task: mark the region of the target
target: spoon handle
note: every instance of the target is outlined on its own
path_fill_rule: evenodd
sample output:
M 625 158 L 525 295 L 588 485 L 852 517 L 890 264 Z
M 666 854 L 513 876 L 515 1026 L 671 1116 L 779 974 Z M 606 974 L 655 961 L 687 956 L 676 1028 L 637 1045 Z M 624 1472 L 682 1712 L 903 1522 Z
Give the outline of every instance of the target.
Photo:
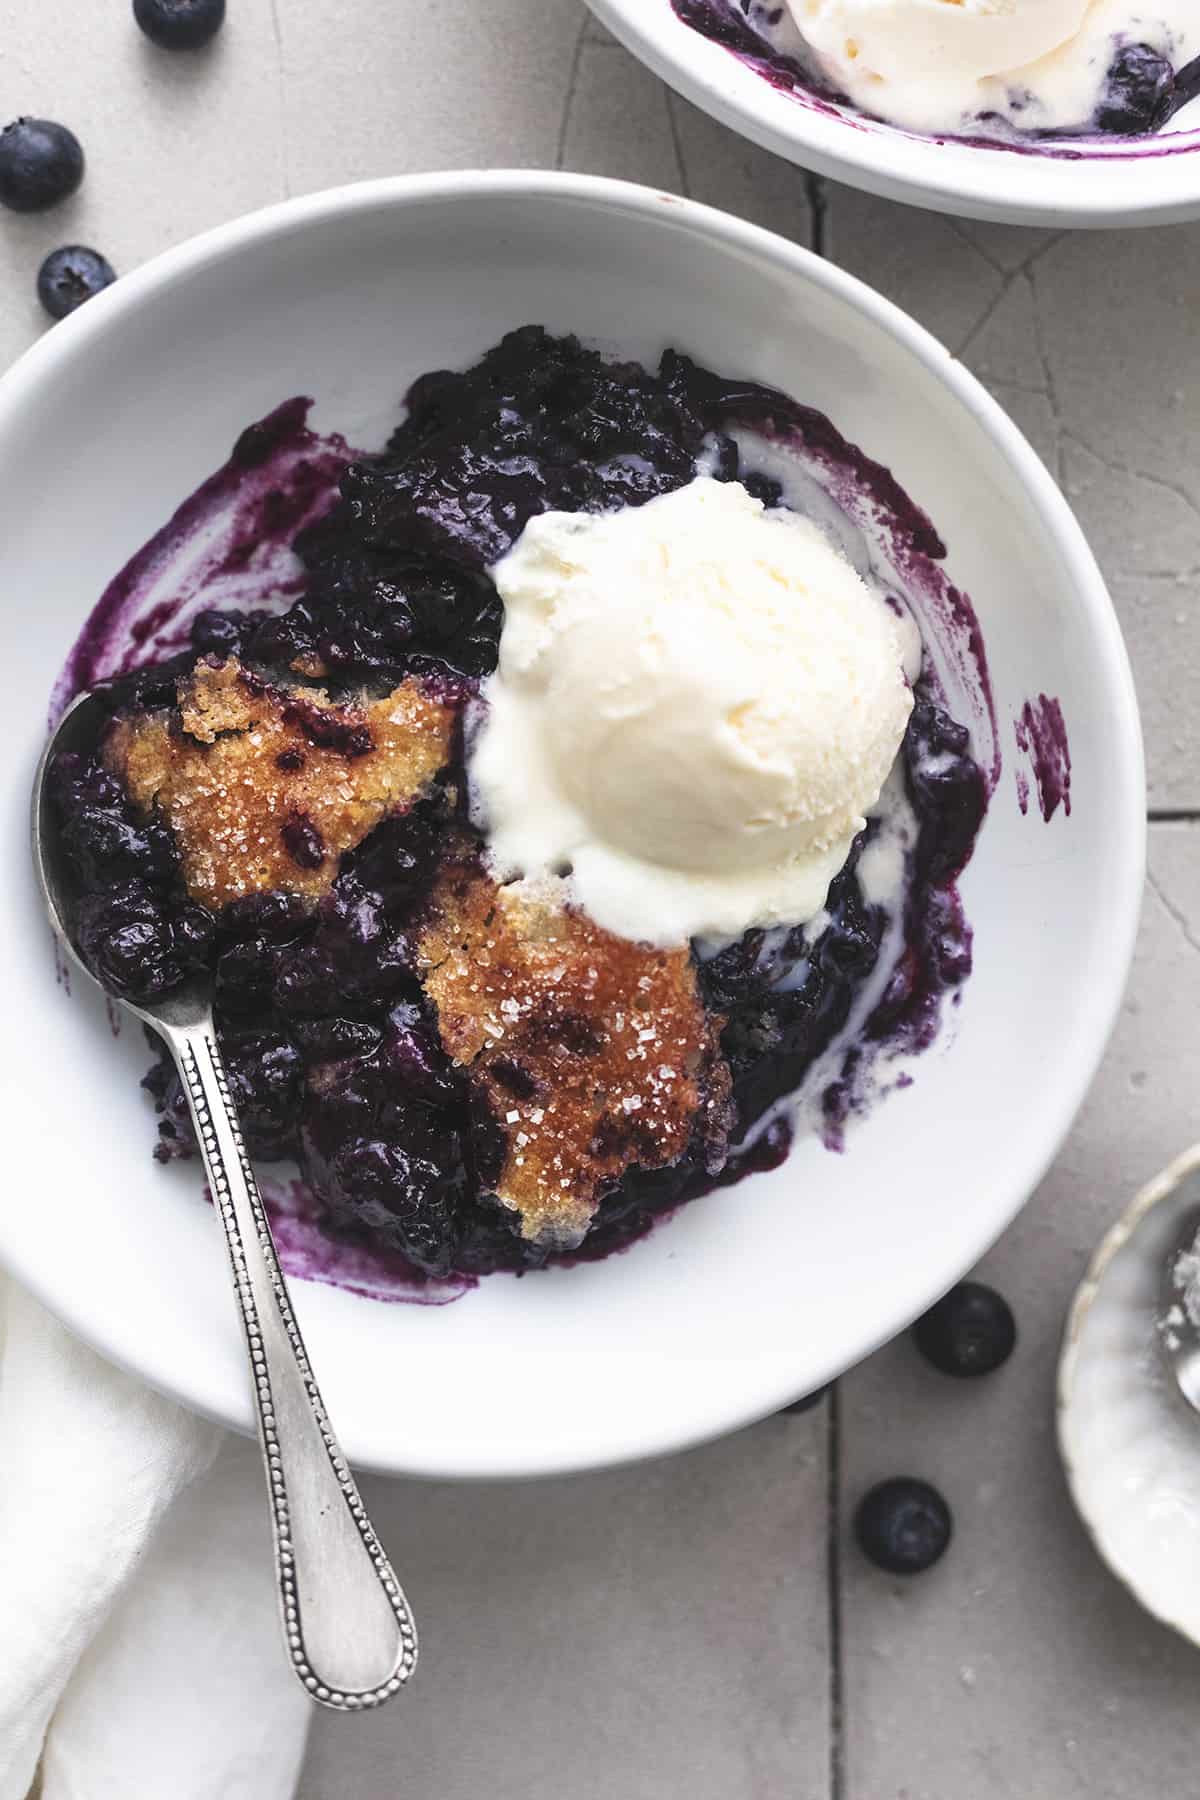
M 243 1139 L 211 1019 L 186 1029 L 155 1020 L 175 1059 L 188 1101 L 214 1204 L 224 1227 L 248 1353 L 271 1505 L 278 1586 L 288 1652 L 297 1677 L 316 1701 L 335 1710 L 357 1711 L 383 1704 L 408 1681 L 417 1660 L 416 1630 L 408 1604 L 370 1522 L 353 1477 L 336 1440 L 307 1357 Z

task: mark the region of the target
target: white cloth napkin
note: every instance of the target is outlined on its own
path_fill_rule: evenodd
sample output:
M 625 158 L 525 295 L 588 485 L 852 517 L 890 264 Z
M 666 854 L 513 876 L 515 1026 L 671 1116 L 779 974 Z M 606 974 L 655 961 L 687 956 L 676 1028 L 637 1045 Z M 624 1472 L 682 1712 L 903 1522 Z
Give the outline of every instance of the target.
M 0 1800 L 24 1800 L 36 1778 L 41 1800 L 290 1800 L 299 1774 L 311 1708 L 284 1661 L 276 1612 L 267 1516 L 256 1449 L 154 1394 L 77 1342 L 24 1291 L 0 1275 Z

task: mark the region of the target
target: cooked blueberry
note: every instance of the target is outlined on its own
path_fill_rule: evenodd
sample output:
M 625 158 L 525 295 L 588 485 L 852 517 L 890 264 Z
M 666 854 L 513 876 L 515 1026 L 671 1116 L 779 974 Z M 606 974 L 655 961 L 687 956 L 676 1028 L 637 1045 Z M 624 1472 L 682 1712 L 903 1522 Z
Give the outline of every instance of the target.
M 923 828 L 917 854 L 924 873 L 935 882 L 945 882 L 959 873 L 970 854 L 987 807 L 988 795 L 984 772 L 971 757 L 969 733 L 932 701 L 920 697 L 915 705 L 902 749 L 908 792 Z
M 66 245 L 49 253 L 40 266 L 37 278 L 37 290 L 42 306 L 56 320 L 63 319 L 116 280 L 116 273 L 107 259 L 94 249 L 81 245 Z
M 330 1183 L 326 1196 L 343 1217 L 366 1226 L 430 1275 L 447 1273 L 453 1260 L 455 1230 L 448 1192 L 438 1166 L 428 1157 L 410 1152 L 406 1146 L 374 1137 L 351 1142 L 338 1150 L 330 1165 Z
M 511 1058 L 499 1057 L 492 1059 L 490 1069 L 491 1077 L 504 1091 L 521 1100 L 532 1099 L 538 1090 L 537 1080 L 527 1069 Z
M 300 1017 L 318 1017 L 336 1014 L 345 1000 L 337 968 L 328 955 L 312 944 L 285 949 L 278 958 L 275 970 L 273 992 L 275 1004 L 284 1015 Z
M 1006 1300 L 989 1285 L 967 1281 L 951 1289 L 914 1327 L 915 1343 L 927 1360 L 944 1373 L 959 1377 L 972 1377 L 992 1373 L 1007 1361 L 1015 1346 L 1017 1334 L 1014 1316 Z
M 136 22 L 146 36 L 159 47 L 169 50 L 194 50 L 202 47 L 214 37 L 223 24 L 226 13 L 226 0 L 133 0 L 133 11 Z
M 319 706 L 303 695 L 292 695 L 285 702 L 284 715 L 288 722 L 297 725 L 313 744 L 333 750 L 351 759 L 369 754 L 375 745 L 369 728 L 363 721 L 357 721 L 341 712 Z
M 776 479 L 752 472 L 746 475 L 744 482 L 747 491 L 769 508 L 781 505 L 783 492 L 782 484 Z
M 297 1148 L 302 1094 L 302 1063 L 297 1049 L 288 1039 L 277 1035 L 250 1034 L 223 1037 L 223 1044 L 232 1092 L 251 1154 L 270 1161 L 294 1153 Z
M 304 768 L 306 760 L 303 752 L 296 749 L 289 749 L 279 753 L 276 758 L 276 766 L 285 772 L 298 772 Z
M 387 1081 L 401 1099 L 417 1100 L 430 1105 L 453 1104 L 461 1099 L 461 1090 L 448 1059 L 437 1040 L 435 1028 L 425 1021 L 417 1004 L 407 1003 L 393 1009 L 389 1016 L 379 1055 Z
M 373 1023 L 341 1017 L 296 1021 L 292 1028 L 292 1036 L 306 1059 L 313 1063 L 334 1063 L 371 1056 L 379 1048 L 383 1035 L 381 1027 Z
M 431 878 L 438 847 L 438 828 L 423 809 L 416 809 L 411 813 L 385 821 L 363 844 L 352 859 L 352 875 L 360 891 L 376 893 L 391 912 L 402 913 L 406 904 L 418 898 Z M 339 877 L 339 889 L 347 885 L 349 876 Z
M 221 911 L 219 927 L 223 935 L 233 939 L 259 936 L 273 944 L 285 942 L 295 938 L 313 923 L 311 910 L 299 896 L 278 892 L 248 895 L 230 903 Z
M 103 806 L 81 804 L 64 819 L 61 830 L 61 847 L 74 864 L 80 879 L 91 885 L 135 875 L 151 881 L 168 879 L 177 867 L 177 854 L 171 832 L 157 817 L 144 822 L 132 818 L 127 805 Z
M 99 894 L 85 895 L 77 908 L 77 930 L 80 952 L 103 986 L 117 996 L 146 1004 L 160 998 L 200 971 L 205 964 L 212 924 L 200 908 L 187 908 L 182 914 L 169 902 L 139 881 L 129 881 Z
M 83 151 L 78 139 L 69 129 L 53 121 L 22 116 L 9 124 L 0 134 L 0 203 L 18 212 L 34 212 L 53 206 L 73 193 L 82 181 L 85 164 Z
M 264 936 L 246 938 L 232 944 L 221 952 L 215 966 L 215 1001 L 222 1015 L 247 1016 L 269 1009 L 274 983 L 274 965 L 269 944 Z
M 319 829 L 313 820 L 305 814 L 297 812 L 290 815 L 281 827 L 280 834 L 290 857 L 296 866 L 304 870 L 314 870 L 321 867 L 326 857 L 326 847 Z
M 1097 123 L 1103 131 L 1126 135 L 1151 134 L 1165 122 L 1171 113 L 1175 71 L 1169 60 L 1146 44 L 1132 44 L 1122 48 L 1108 72 L 1104 98 L 1097 115 Z
M 854 1522 L 855 1536 L 865 1555 L 879 1568 L 895 1575 L 914 1575 L 929 1569 L 943 1556 L 951 1540 L 953 1527 L 951 1512 L 943 1496 L 930 1483 L 910 1477 L 896 1477 L 876 1485 L 865 1495 L 856 1512 Z
M 141 1086 L 153 1097 L 158 1118 L 158 1140 L 153 1153 L 157 1161 L 164 1163 L 189 1158 L 196 1153 L 197 1147 L 186 1097 L 174 1062 L 163 1046 L 159 1045 L 157 1061 L 143 1078 Z
M 215 655 L 223 658 L 239 653 L 246 637 L 254 625 L 249 615 L 237 612 L 225 612 L 209 607 L 198 613 L 191 627 L 191 642 L 198 655 Z
M 212 915 L 203 905 L 186 900 L 175 908 L 173 916 L 173 930 L 176 953 L 191 967 L 199 968 L 210 960 L 215 936 L 215 922 Z

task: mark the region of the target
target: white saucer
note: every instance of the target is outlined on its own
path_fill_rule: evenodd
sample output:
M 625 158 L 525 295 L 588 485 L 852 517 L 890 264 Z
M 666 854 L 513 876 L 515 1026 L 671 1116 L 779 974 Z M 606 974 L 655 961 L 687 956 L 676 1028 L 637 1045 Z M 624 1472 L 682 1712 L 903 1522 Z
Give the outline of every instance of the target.
M 1058 1438 L 1072 1496 L 1098 1551 L 1113 1572 L 1154 1617 L 1200 1645 L 1200 1416 L 1183 1400 L 1160 1348 L 1157 1325 L 1161 1271 L 1186 1214 L 1200 1205 L 1200 1148 L 1198 1144 L 1184 1153 L 1144 1188 L 1099 1246 L 1070 1309 L 1059 1369 Z

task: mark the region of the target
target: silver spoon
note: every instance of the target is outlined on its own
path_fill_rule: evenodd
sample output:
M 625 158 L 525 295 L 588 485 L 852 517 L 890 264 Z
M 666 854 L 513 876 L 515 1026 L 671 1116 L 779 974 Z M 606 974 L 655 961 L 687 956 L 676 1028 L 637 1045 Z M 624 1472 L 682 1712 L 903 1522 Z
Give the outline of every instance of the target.
M 334 1710 L 357 1711 L 385 1703 L 408 1681 L 417 1660 L 417 1636 L 409 1606 L 365 1511 L 358 1489 L 332 1429 L 305 1351 L 237 1119 L 213 1024 L 210 995 L 197 983 L 151 1006 L 120 1003 L 162 1037 L 176 1063 L 188 1102 L 215 1209 L 223 1225 L 246 1343 L 271 1507 L 278 1588 L 287 1649 L 295 1673 L 315 1701 Z M 99 701 L 85 693 L 63 716 L 40 761 L 33 789 L 32 838 L 34 869 L 53 929 L 76 966 L 94 980 L 74 947 L 69 884 L 64 879 L 57 823 L 45 789 L 49 764 L 59 752 L 94 749 L 103 714 Z
M 1186 1215 L 1164 1263 L 1160 1287 L 1159 1314 L 1159 1338 L 1164 1353 L 1184 1397 L 1193 1408 L 1200 1412 L 1200 1326 L 1193 1319 L 1184 1297 L 1185 1282 L 1180 1279 L 1178 1266 L 1181 1256 L 1194 1252 L 1200 1224 L 1200 1208 L 1193 1208 Z

